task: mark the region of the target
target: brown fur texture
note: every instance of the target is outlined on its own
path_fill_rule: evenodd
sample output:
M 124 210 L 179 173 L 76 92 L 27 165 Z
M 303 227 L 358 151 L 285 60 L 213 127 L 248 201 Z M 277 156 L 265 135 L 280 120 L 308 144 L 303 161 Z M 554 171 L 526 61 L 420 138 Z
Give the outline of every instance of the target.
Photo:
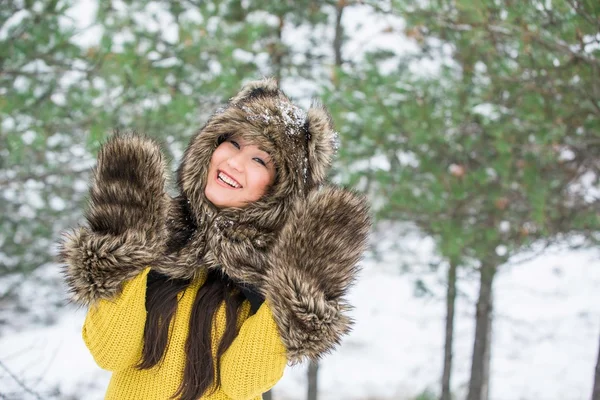
M 335 151 L 336 137 L 330 116 L 323 106 L 314 104 L 306 113 L 294 105 L 278 88 L 273 79 L 248 83 L 224 108 L 216 112 L 190 142 L 177 173 L 180 196 L 170 200 L 164 191 L 165 179 L 164 160 L 157 145 L 144 137 L 117 137 L 108 142 L 101 151 L 94 179 L 87 226 L 67 236 L 62 244 L 61 258 L 67 265 L 65 272 L 75 301 L 86 305 L 118 294 L 121 284 L 147 265 L 173 278 L 193 278 L 204 269 L 217 269 L 241 284 L 253 285 L 268 299 L 292 364 L 306 358 L 317 359 L 333 349 L 350 329 L 352 321 L 346 314 L 350 307 L 344 299 L 347 290 L 355 278 L 359 259 L 365 248 L 370 225 L 367 202 L 363 197 L 337 187 L 323 187 Z M 277 170 L 275 182 L 261 199 L 242 208 L 217 209 L 206 199 L 204 192 L 210 159 L 216 147 L 229 136 L 238 134 L 269 152 Z
M 65 264 L 64 273 L 74 301 L 81 304 L 90 304 L 102 299 L 110 299 L 119 293 L 123 282 L 133 277 L 142 269 L 155 261 L 165 243 L 169 198 L 165 193 L 166 175 L 166 163 L 158 144 L 149 138 L 135 135 L 122 135 L 118 132 L 101 148 L 91 184 L 89 206 L 86 215 L 88 225 L 65 234 L 60 245 L 60 259 Z
M 365 198 L 338 188 L 328 187 L 321 190 L 310 193 L 307 199 L 297 201 L 270 255 L 271 264 L 262 290 L 269 301 L 291 362 L 299 362 L 304 358 L 317 359 L 334 348 L 340 341 L 342 336 L 349 332 L 352 321 L 344 313 L 351 308 L 343 298 L 356 275 L 358 262 L 365 247 L 370 224 Z

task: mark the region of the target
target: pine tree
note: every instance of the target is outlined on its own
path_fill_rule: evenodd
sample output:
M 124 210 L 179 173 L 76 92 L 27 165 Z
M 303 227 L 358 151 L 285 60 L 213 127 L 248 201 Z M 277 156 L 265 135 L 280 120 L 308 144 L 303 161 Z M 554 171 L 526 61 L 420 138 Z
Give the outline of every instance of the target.
M 540 2 L 457 1 L 395 2 L 394 12 L 407 20 L 405 35 L 421 47 L 421 53 L 401 56 L 388 52 L 373 52 L 365 64 L 338 70 L 338 91 L 331 91 L 328 103 L 334 105 L 334 117 L 347 122 L 342 129 L 342 138 L 355 144 L 341 148 L 345 182 L 358 185 L 371 193 L 379 218 L 389 220 L 411 221 L 436 241 L 437 251 L 451 267 L 470 268 L 480 275 L 480 290 L 477 305 L 469 400 L 486 399 L 494 277 L 511 256 L 529 249 L 533 243 L 548 243 L 575 235 L 595 241 L 600 227 L 600 201 L 591 189 L 599 185 L 600 92 L 596 78 L 599 64 L 597 7 L 581 2 L 553 2 L 553 9 L 548 9 Z M 445 373 L 444 398 L 449 398 L 450 365 Z M 421 72 L 426 61 L 437 66 L 433 74 Z M 451 362 L 451 343 L 446 343 L 446 363 Z M 449 316 L 454 295 L 448 290 Z M 453 327 L 449 318 L 446 337 Z M 390 62 L 397 66 L 390 71 Z

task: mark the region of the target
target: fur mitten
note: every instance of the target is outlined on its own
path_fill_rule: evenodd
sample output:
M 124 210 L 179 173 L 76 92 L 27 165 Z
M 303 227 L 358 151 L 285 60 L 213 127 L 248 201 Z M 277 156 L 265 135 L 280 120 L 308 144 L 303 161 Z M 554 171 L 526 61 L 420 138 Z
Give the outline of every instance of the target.
M 86 213 L 87 225 L 65 235 L 60 245 L 60 260 L 65 263 L 64 272 L 74 302 L 84 305 L 89 305 L 101 299 L 111 299 L 119 293 L 123 283 L 133 277 L 157 257 L 165 243 L 166 230 L 165 226 L 169 205 L 169 196 L 165 193 L 166 175 L 166 163 L 158 144 L 148 138 L 134 135 L 121 135 L 117 133 L 100 150 L 90 190 L 89 208 Z
M 329 187 L 310 193 L 306 199 L 298 199 L 270 254 L 270 266 L 261 289 L 270 304 L 288 354 L 288 358 L 293 364 L 306 358 L 316 360 L 339 344 L 341 337 L 349 332 L 352 322 L 346 314 L 350 307 L 343 298 L 356 276 L 359 260 L 366 246 L 370 222 L 367 203 L 363 197 L 339 188 Z

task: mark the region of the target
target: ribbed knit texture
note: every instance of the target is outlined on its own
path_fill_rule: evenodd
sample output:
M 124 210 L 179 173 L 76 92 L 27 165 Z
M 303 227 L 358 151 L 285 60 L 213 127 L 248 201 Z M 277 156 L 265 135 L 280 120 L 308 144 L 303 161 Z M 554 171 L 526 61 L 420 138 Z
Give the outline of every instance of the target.
M 189 329 L 189 319 L 196 293 L 205 280 L 205 276 L 194 281 L 180 297 L 177 312 L 171 324 L 170 340 L 163 361 L 150 370 L 138 370 L 134 366 L 141 359 L 145 318 L 145 298 L 147 269 L 125 284 L 121 295 L 113 301 L 101 301 L 89 309 L 83 329 L 83 339 L 98 365 L 113 372 L 105 399 L 110 400 L 167 400 L 176 392 L 182 380 L 185 361 L 185 345 Z M 268 304 L 264 303 L 254 315 L 248 318 L 250 304 L 244 301 L 238 322 L 238 335 L 221 359 L 221 387 L 213 394 L 201 399 L 220 400 L 261 399 L 261 394 L 267 391 L 281 378 L 287 362 L 286 353 Z M 222 305 L 215 315 L 213 331 L 213 348 L 215 352 L 225 328 L 225 311 Z

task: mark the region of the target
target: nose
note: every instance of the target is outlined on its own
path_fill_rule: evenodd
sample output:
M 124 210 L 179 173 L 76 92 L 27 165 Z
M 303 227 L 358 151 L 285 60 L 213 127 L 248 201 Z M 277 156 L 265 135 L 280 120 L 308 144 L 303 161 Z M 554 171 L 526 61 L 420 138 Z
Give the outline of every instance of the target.
M 231 168 L 239 172 L 243 172 L 244 168 L 244 163 L 243 156 L 242 152 L 238 152 L 238 153 L 228 158 L 227 163 Z

